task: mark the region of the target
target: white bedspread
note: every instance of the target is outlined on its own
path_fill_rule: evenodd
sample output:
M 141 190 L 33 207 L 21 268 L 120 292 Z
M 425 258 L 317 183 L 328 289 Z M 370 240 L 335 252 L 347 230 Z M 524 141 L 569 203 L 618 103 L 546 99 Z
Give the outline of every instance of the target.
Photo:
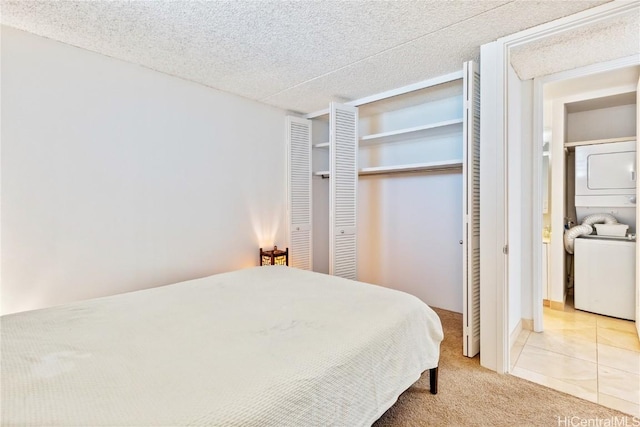
M 175 426 L 180 425 L 241 426 L 369 426 L 426 370 L 437 366 L 442 330 L 438 316 L 414 296 L 385 288 L 291 268 L 274 266 L 254 268 L 146 290 L 1 317 L 1 421 L 3 426 Z

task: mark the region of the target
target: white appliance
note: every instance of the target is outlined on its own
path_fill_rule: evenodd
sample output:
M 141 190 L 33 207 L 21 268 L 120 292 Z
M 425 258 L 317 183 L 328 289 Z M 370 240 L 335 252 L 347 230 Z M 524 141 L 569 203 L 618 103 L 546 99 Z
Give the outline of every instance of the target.
M 620 223 L 629 225 L 629 233 L 635 233 L 636 181 L 636 141 L 621 142 L 579 146 L 575 148 L 575 203 L 578 225 L 588 215 L 596 213 L 608 213 L 613 215 Z
M 574 298 L 575 308 L 604 315 L 626 319 L 635 320 L 635 301 L 636 297 L 635 280 L 635 260 L 636 242 L 625 237 L 611 237 L 590 235 L 576 238 L 574 244 Z M 578 224 L 588 215 L 605 213 L 613 215 L 619 223 L 629 225 L 629 233 L 636 233 L 636 141 L 619 142 L 579 146 L 575 148 L 575 202 Z
M 635 320 L 635 300 L 636 296 L 635 283 L 635 241 L 621 238 L 609 238 L 594 236 L 584 236 L 575 239 L 574 248 L 575 261 L 574 284 L 574 301 L 576 309 L 629 320 Z

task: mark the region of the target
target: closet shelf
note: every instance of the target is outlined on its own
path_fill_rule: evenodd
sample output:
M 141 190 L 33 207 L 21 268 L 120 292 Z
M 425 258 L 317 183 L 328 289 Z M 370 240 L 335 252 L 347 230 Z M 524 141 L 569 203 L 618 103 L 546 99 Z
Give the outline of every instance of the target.
M 363 136 L 360 139 L 360 145 L 378 144 L 379 143 L 391 142 L 412 137 L 414 138 L 435 129 L 461 124 L 464 121 L 461 119 L 455 119 L 424 125 L 387 132 L 380 133 Z
M 392 166 L 386 166 L 363 168 L 359 170 L 359 175 L 368 175 L 392 173 L 428 171 L 434 171 L 454 169 L 458 169 L 462 167 L 463 161 L 457 159 L 455 160 L 450 160 L 435 162 L 418 163 Z
M 313 148 L 324 148 L 329 147 L 330 143 L 330 142 L 326 141 L 328 142 L 317 143 L 312 145 Z
M 612 138 L 606 139 L 600 139 L 583 141 L 571 142 L 567 142 L 563 145 L 566 147 L 573 147 L 587 145 L 592 145 L 608 143 L 622 142 L 631 141 L 635 141 L 637 136 L 631 136 L 629 137 Z
M 361 175 L 369 175 L 395 173 L 427 171 L 438 171 L 456 169 L 461 169 L 463 164 L 462 160 L 456 159 L 454 160 L 449 160 L 436 162 L 432 162 L 387 166 L 371 167 L 359 169 L 358 174 Z M 314 176 L 320 176 L 323 178 L 327 178 L 331 175 L 329 171 L 318 171 L 313 173 Z

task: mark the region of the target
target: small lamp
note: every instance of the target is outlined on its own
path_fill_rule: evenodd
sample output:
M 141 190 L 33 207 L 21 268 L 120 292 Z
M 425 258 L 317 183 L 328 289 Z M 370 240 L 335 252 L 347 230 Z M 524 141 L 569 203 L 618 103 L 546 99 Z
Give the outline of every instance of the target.
M 277 246 L 274 246 L 273 250 L 264 251 L 260 248 L 260 266 L 271 265 L 284 265 L 288 266 L 288 248 L 285 250 L 278 250 Z

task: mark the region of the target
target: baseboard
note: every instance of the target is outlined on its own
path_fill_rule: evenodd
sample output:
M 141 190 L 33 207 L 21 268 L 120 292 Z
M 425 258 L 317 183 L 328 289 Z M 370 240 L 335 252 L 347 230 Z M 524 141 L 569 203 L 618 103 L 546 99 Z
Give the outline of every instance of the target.
M 550 308 L 553 310 L 558 310 L 562 311 L 564 310 L 565 302 L 563 301 L 555 301 L 551 300 L 550 303 Z
M 550 307 L 550 300 L 546 299 L 543 299 L 543 306 L 548 307 Z
M 510 347 L 512 349 L 520 334 L 523 330 L 532 331 L 533 329 L 533 319 L 526 319 L 522 318 L 518 323 L 510 335 Z
M 518 322 L 518 323 L 510 335 L 509 348 L 513 348 L 514 345 L 523 328 L 522 321 L 522 320 Z

